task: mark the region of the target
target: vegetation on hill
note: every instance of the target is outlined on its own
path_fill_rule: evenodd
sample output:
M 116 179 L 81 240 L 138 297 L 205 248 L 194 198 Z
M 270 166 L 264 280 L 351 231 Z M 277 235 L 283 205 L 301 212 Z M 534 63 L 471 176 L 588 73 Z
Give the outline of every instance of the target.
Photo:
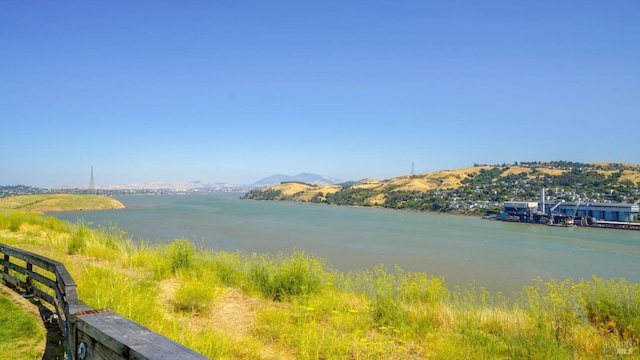
M 251 254 L 200 249 L 185 238 L 166 244 L 134 243 L 115 227 L 88 228 L 82 224 L 72 224 L 38 214 L 13 211 L 0 213 L 0 241 L 63 262 L 77 283 L 79 298 L 95 309 L 109 308 L 212 358 L 247 359 L 400 359 L 423 358 L 439 359 L 500 358 L 525 359 L 598 359 L 610 357 L 638 358 L 640 339 L 640 285 L 621 279 L 559 280 L 534 282 L 509 298 L 470 286 L 463 289 L 448 289 L 444 279 L 422 274 L 380 268 L 345 274 L 327 268 L 321 260 L 300 252 L 289 254 Z
M 547 189 L 546 194 L 556 200 L 610 201 L 617 202 L 636 202 L 640 200 L 640 165 L 609 163 L 599 163 L 589 164 L 561 161 L 554 162 L 531 162 L 496 165 L 476 165 L 466 169 L 449 170 L 410 176 L 403 176 L 383 181 L 369 180 L 345 183 L 340 186 L 322 186 L 299 184 L 294 188 L 289 184 L 284 184 L 251 190 L 244 195 L 243 199 L 303 201 L 341 205 L 372 206 L 423 211 L 451 212 L 484 215 L 497 212 L 504 201 L 514 200 L 525 201 L 537 201 L 542 188 Z
M 106 196 L 96 195 L 56 194 L 40 194 L 36 195 L 23 195 L 0 198 L 0 210 L 16 210 L 42 213 L 51 212 L 74 211 L 103 210 L 116 209 L 124 208 L 123 204 L 117 200 Z

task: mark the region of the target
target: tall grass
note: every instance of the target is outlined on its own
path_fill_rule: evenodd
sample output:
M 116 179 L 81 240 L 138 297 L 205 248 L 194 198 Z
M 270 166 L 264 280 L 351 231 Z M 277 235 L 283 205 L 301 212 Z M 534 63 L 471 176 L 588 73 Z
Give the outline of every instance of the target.
M 247 279 L 247 284 L 243 287 L 248 290 L 257 292 L 266 298 L 277 301 L 282 301 L 300 296 L 305 296 L 316 293 L 320 287 L 324 270 L 321 262 L 314 258 L 306 255 L 302 252 L 296 252 L 289 256 L 281 254 L 274 256 L 252 254 L 248 260 L 250 267 Z
M 73 225 L 27 214 L 5 213 L 0 215 L 0 239 L 54 257 L 64 262 L 76 281 L 80 298 L 94 308 L 110 308 L 213 358 L 380 359 L 430 358 L 437 359 L 563 359 L 640 358 L 640 285 L 621 279 L 603 279 L 535 281 L 523 288 L 514 300 L 471 285 L 463 289 L 449 290 L 444 279 L 421 273 L 406 273 L 401 268 L 388 269 L 382 266 L 367 270 L 345 274 L 328 268 L 323 261 L 305 253 L 252 254 L 201 249 L 185 238 L 167 244 L 135 243 L 116 227 L 92 227 L 90 223 Z

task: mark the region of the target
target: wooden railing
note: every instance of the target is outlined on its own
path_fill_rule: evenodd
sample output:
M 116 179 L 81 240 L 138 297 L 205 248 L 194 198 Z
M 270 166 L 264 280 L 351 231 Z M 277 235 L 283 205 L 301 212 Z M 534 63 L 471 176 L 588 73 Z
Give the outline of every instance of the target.
M 205 359 L 207 358 L 171 340 L 109 310 L 96 310 L 82 303 L 77 297 L 76 284 L 62 263 L 0 243 L 0 252 L 3 256 L 2 267 L 2 279 L 13 286 L 52 305 L 55 309 L 58 322 L 65 338 L 65 346 L 68 359 L 72 360 L 113 359 Z

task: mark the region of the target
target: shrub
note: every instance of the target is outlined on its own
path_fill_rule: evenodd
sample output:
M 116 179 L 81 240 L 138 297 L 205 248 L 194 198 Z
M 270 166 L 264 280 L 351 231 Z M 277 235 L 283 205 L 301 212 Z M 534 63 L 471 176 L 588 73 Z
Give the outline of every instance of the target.
M 220 251 L 215 253 L 211 253 L 211 259 L 209 263 L 212 271 L 216 279 L 223 285 L 233 287 L 240 287 L 245 277 L 245 275 L 242 270 L 243 259 L 240 253 L 231 253 Z
M 280 255 L 275 258 L 254 255 L 252 259 L 252 266 L 248 275 L 250 287 L 257 291 L 264 296 L 277 301 L 282 301 L 292 296 L 306 295 L 316 293 L 320 286 L 320 277 L 322 270 L 322 265 L 316 260 L 308 256 L 301 252 L 295 252 L 291 256 L 287 257 Z
M 216 290 L 199 283 L 195 282 L 193 283 L 187 283 L 177 290 L 174 296 L 173 304 L 176 310 L 181 311 L 185 311 L 200 314 L 204 313 L 209 310 L 217 294 Z
M 19 231 L 22 224 L 22 223 L 26 221 L 26 214 L 18 212 L 13 212 L 10 216 L 7 223 L 8 227 L 8 229 L 12 232 L 17 232 Z
M 586 303 L 585 307 L 589 321 L 593 324 L 607 332 L 615 334 L 623 341 L 634 341 L 640 343 L 640 285 L 629 283 L 624 279 L 614 280 L 616 279 L 605 280 L 595 277 L 587 285 Z
M 196 257 L 196 249 L 194 245 L 187 239 L 178 239 L 168 245 L 169 253 L 169 257 L 171 270 L 174 274 L 180 270 L 190 269 L 193 265 Z
M 83 226 L 79 226 L 73 234 L 68 244 L 67 253 L 71 255 L 80 253 L 86 249 L 87 244 L 87 240 L 93 233 L 87 228 Z

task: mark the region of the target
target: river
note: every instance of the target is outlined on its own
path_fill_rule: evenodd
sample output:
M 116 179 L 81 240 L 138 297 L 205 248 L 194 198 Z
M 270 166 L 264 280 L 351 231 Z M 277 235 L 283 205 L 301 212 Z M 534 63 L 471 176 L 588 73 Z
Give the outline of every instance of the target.
M 328 265 L 341 271 L 356 271 L 384 264 L 389 270 L 397 266 L 406 271 L 423 272 L 444 278 L 449 287 L 460 286 L 473 282 L 494 292 L 499 291 L 509 294 L 533 283 L 533 279 L 588 279 L 594 275 L 604 278 L 623 278 L 640 284 L 640 231 L 548 226 L 484 220 L 475 217 L 360 207 L 345 207 L 285 202 L 240 200 L 240 193 L 208 193 L 195 195 L 141 195 L 117 197 L 127 209 L 103 211 L 55 213 L 50 215 L 73 222 L 82 219 L 95 225 L 116 225 L 135 239 L 165 242 L 178 238 L 186 238 L 208 248 L 223 250 L 264 253 L 303 251 L 326 260 Z

